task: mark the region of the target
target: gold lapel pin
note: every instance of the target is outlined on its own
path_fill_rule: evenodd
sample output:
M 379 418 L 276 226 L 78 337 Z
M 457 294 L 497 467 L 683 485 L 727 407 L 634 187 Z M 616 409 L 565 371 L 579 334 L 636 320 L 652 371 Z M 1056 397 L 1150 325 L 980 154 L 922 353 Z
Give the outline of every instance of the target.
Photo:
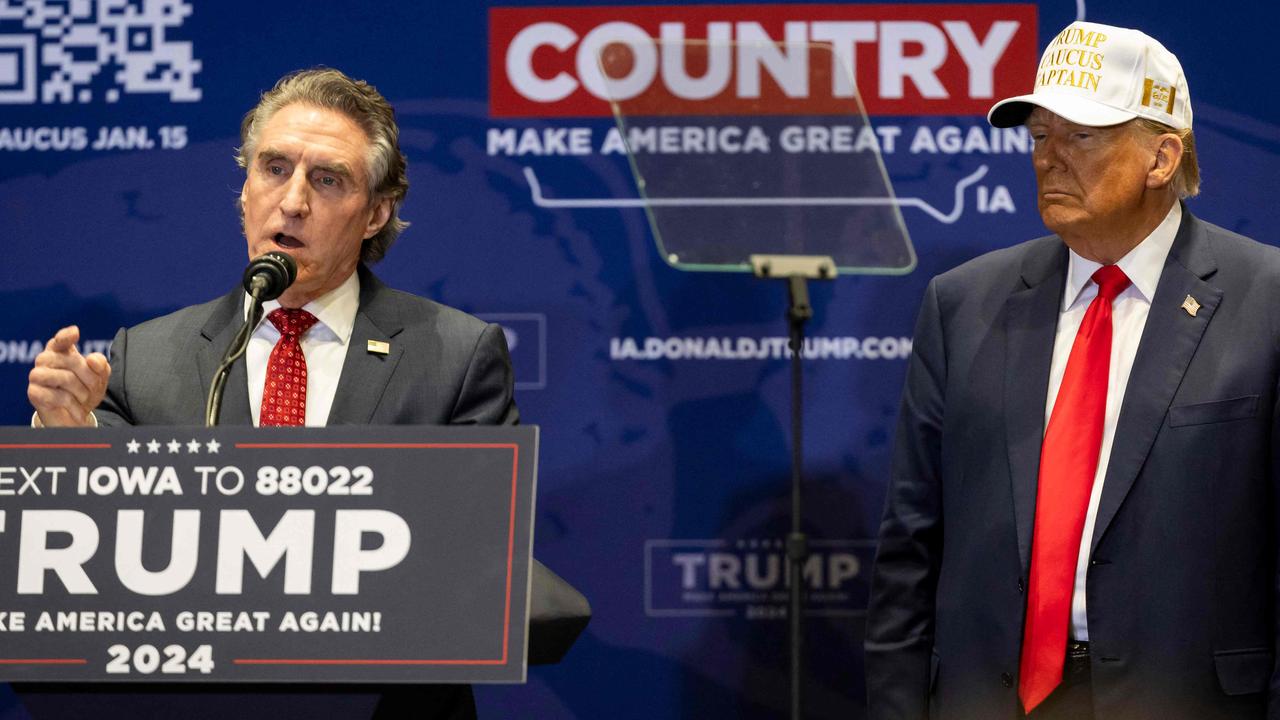
M 1201 306 L 1191 295 L 1187 295 L 1181 306 L 1191 317 L 1195 317 Z
M 382 355 L 388 355 L 390 351 L 390 345 L 386 342 L 371 339 L 367 341 L 367 352 Z

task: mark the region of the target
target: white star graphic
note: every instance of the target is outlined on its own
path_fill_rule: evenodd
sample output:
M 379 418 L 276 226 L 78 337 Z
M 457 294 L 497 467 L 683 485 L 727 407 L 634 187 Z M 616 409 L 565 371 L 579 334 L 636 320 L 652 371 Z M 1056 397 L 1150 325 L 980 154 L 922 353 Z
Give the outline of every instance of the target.
M 136 439 L 131 439 L 126 445 L 128 449 L 128 454 L 136 454 L 139 452 L 140 444 Z
M 160 443 L 154 439 L 151 439 L 147 444 L 148 452 L 152 454 L 158 453 L 160 448 Z
M 180 452 L 182 444 L 175 439 L 171 439 L 171 441 L 167 444 L 168 452 L 172 454 Z
M 216 439 L 212 439 L 206 443 L 207 451 L 210 453 L 216 453 L 219 451 L 220 445 Z
M 189 453 L 198 453 L 202 444 L 198 441 L 192 438 L 187 444 L 187 448 Z

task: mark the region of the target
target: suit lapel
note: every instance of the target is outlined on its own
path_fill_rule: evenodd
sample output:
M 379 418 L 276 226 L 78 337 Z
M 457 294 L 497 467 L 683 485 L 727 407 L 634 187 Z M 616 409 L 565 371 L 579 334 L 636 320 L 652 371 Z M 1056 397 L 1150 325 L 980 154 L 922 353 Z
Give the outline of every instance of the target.
M 1131 488 L 1165 419 L 1169 406 L 1221 298 L 1223 291 L 1204 281 L 1217 270 L 1204 226 L 1184 209 L 1183 220 L 1162 272 L 1129 378 L 1118 421 L 1110 460 L 1100 500 L 1091 547 L 1096 548 Z M 1182 304 L 1189 294 L 1201 305 L 1194 316 L 1183 309 Z
M 383 396 L 388 383 L 403 353 L 403 344 L 391 341 L 403 328 L 403 322 L 396 307 L 393 294 L 362 265 L 359 269 L 361 286 L 359 307 L 330 414 L 326 424 L 369 424 Z M 384 343 L 390 348 L 386 354 L 369 351 L 370 340 Z
M 1045 406 L 1055 333 L 1065 281 L 1067 258 L 1065 246 L 1056 238 L 1049 238 L 1034 247 L 1024 260 L 1021 275 L 1022 287 L 1011 294 L 1006 302 L 1006 327 L 1005 424 L 1019 553 L 1023 568 L 1029 567 L 1040 452 L 1043 437 Z
M 196 359 L 200 381 L 201 397 L 205 397 L 214 374 L 233 338 L 243 321 L 244 293 L 238 289 L 223 297 L 200 332 L 203 342 L 196 350 Z M 245 361 L 242 356 L 232 366 L 223 393 L 223 403 L 218 423 L 226 425 L 252 425 L 252 419 L 248 397 Z M 201 418 L 203 422 L 203 402 Z

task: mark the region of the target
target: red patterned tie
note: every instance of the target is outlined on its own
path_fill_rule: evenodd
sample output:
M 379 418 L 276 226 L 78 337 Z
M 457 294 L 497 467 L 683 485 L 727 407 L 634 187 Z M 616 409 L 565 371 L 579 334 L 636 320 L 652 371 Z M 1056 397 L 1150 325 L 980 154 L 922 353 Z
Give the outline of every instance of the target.
M 1028 714 L 1061 683 L 1076 567 L 1091 490 L 1098 465 L 1104 425 L 1112 338 L 1112 302 L 1131 282 L 1116 266 L 1103 266 L 1091 276 L 1100 290 L 1089 306 L 1074 341 L 1042 445 L 1035 516 L 1027 610 L 1020 665 L 1019 697 Z
M 280 331 L 281 336 L 270 354 L 260 412 L 259 426 L 301 426 L 305 424 L 307 375 L 306 361 L 298 340 L 317 322 L 317 318 L 305 310 L 277 308 L 268 315 L 268 320 Z

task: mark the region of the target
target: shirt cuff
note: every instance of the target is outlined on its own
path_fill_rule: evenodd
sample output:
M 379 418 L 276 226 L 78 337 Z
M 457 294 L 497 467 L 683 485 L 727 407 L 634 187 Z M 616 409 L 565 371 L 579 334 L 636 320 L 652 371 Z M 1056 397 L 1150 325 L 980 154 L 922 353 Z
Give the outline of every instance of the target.
M 31 423 L 31 428 L 41 428 L 45 427 L 39 417 L 38 412 L 33 412 Z M 99 426 L 96 416 L 90 411 L 89 418 L 93 423 L 89 426 L 95 428 Z

